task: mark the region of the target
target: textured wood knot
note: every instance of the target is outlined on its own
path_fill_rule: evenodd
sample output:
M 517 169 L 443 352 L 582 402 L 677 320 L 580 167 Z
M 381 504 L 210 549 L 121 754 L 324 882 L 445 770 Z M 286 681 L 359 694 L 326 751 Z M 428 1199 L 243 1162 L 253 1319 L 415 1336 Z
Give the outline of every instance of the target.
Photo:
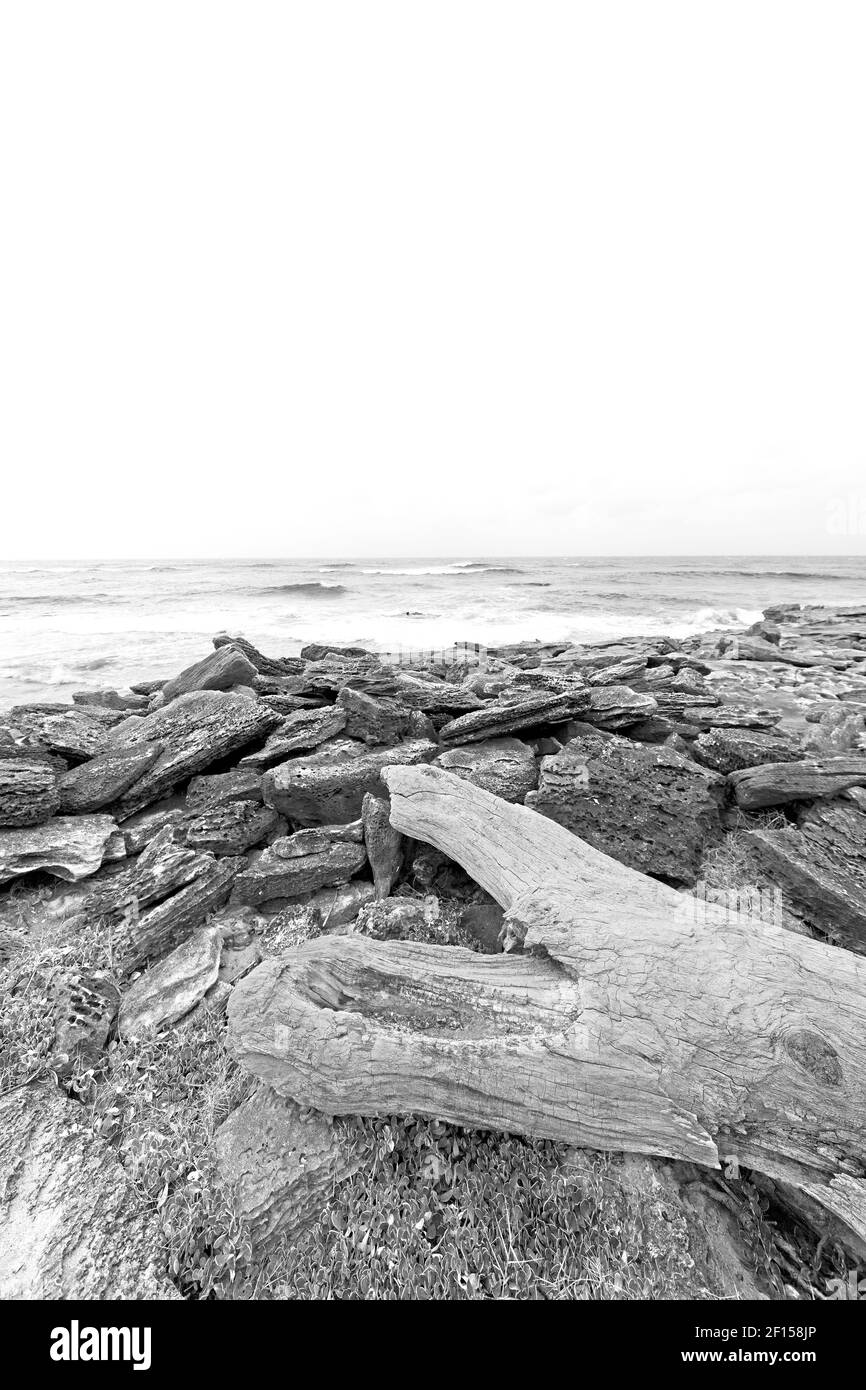
M 784 1047 L 791 1059 L 822 1084 L 833 1087 L 841 1085 L 843 1077 L 842 1067 L 835 1049 L 817 1033 L 807 1029 L 799 1029 L 787 1033 L 783 1040 Z

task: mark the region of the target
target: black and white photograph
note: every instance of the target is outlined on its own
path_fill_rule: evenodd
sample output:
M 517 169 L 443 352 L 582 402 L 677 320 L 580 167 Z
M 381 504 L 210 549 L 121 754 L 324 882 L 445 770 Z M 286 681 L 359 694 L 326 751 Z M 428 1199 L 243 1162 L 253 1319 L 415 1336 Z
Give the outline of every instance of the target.
M 846 0 L 439 0 L 0 1 L 0 1323 L 49 1310 L 27 1353 L 44 1372 L 103 1360 L 163 1373 L 189 1303 L 226 1305 L 207 1340 L 215 1371 L 256 1303 L 263 1329 L 303 1328 L 285 1304 L 517 1302 L 579 1305 L 646 1368 L 731 1361 L 824 1369 L 866 1291 L 866 9 Z

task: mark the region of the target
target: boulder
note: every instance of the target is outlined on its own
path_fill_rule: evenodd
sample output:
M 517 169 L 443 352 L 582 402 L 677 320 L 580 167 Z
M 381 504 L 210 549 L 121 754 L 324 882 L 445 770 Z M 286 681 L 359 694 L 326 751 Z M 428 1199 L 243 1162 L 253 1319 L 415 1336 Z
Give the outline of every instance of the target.
M 180 1297 L 168 1278 L 159 1220 L 152 1203 L 140 1196 L 126 1174 L 113 1147 L 86 1131 L 82 1108 L 55 1087 L 45 1084 L 18 1088 L 0 1098 L 0 1274 L 0 1300 L 166 1300 Z
M 184 837 L 188 846 L 194 850 L 209 851 L 216 855 L 239 855 L 271 836 L 285 823 L 273 808 L 247 800 L 228 802 L 203 812 L 186 822 Z
M 0 747 L 0 827 L 12 828 L 33 826 L 49 820 L 59 808 L 57 781 L 53 768 L 47 761 L 24 756 L 4 757 L 4 749 Z
M 866 755 L 849 755 L 788 762 L 778 761 L 732 773 L 729 780 L 737 803 L 742 809 L 751 810 L 799 801 L 833 797 L 850 787 L 866 786 Z
M 202 660 L 187 668 L 176 677 L 166 683 L 162 690 L 167 703 L 181 695 L 196 691 L 209 690 L 226 691 L 235 686 L 248 686 L 256 674 L 256 668 L 236 645 L 226 645 L 216 649 Z
M 131 720 L 109 734 L 103 751 L 160 743 L 164 749 L 155 763 L 118 802 L 118 815 L 125 817 L 165 795 L 180 783 L 215 762 L 253 742 L 266 737 L 280 721 L 280 716 L 260 703 L 233 692 L 200 691 L 179 696 L 164 708 L 144 717 Z
M 317 1112 L 306 1110 L 263 1086 L 240 1105 L 218 1129 L 213 1142 L 220 1180 L 231 1195 L 235 1212 L 248 1224 L 260 1249 L 285 1245 L 321 1216 L 337 1184 L 352 1174 L 361 1162 L 358 1154 L 333 1123 Z
M 286 760 L 296 753 L 314 749 L 342 732 L 346 726 L 346 711 L 333 705 L 310 709 L 303 708 L 293 711 L 270 736 L 262 749 L 246 755 L 241 761 L 241 767 L 265 769 Z
M 296 758 L 264 773 L 263 794 L 265 802 L 293 820 L 310 825 L 350 822 L 361 815 L 364 794 L 368 792 L 382 794 L 381 769 L 391 764 L 411 764 L 430 761 L 438 750 L 431 740 L 409 740 L 393 748 L 366 750 L 357 743 L 325 750 L 306 758 Z
M 700 763 L 724 775 L 737 771 L 767 763 L 795 761 L 802 757 L 802 748 L 798 741 L 758 730 L 731 727 L 727 728 L 712 728 L 701 733 L 694 741 L 691 754 Z
M 107 751 L 71 769 L 60 777 L 58 784 L 61 812 L 80 814 L 99 810 L 117 800 L 135 784 L 156 762 L 162 751 L 162 744 L 155 743 Z
M 114 859 L 125 854 L 122 837 L 113 818 L 106 815 L 55 817 L 41 825 L 27 828 L 0 830 L 0 884 L 22 875 L 42 871 L 67 881 L 76 881 L 96 873 L 108 855 Z
M 399 877 L 404 855 L 404 837 L 390 825 L 390 805 L 387 799 L 368 793 L 363 797 L 362 816 L 365 847 L 372 871 L 377 898 L 387 898 Z
M 355 921 L 361 909 L 376 897 L 375 885 L 367 880 L 354 880 L 348 883 L 330 886 L 313 893 L 304 900 L 307 907 L 318 913 L 321 923 L 321 930 L 326 932 L 344 927 Z
M 223 939 L 218 927 L 206 927 L 196 932 L 157 964 L 148 969 L 130 986 L 121 1003 L 117 1028 L 122 1037 L 135 1038 L 171 1025 L 191 1011 L 216 981 L 219 971 Z
M 506 737 L 447 750 L 434 760 L 434 765 L 441 767 L 511 802 L 522 802 L 529 791 L 537 787 L 538 769 L 531 747 L 515 738 Z
M 233 802 L 250 802 L 262 804 L 262 776 L 256 769 L 244 766 L 238 766 L 225 773 L 209 774 L 195 777 L 190 781 L 186 794 L 186 806 L 190 812 L 199 813 Z
M 714 788 L 719 778 L 669 748 L 635 743 L 623 738 L 585 735 L 569 743 L 561 753 L 541 760 L 538 790 L 526 796 L 526 805 L 564 826 L 596 848 L 636 870 L 693 886 L 705 848 L 721 840 L 722 830 Z
M 345 713 L 345 727 L 347 736 L 361 740 L 369 745 L 389 745 L 409 734 L 411 725 L 410 710 L 391 699 L 375 698 L 361 691 L 345 687 L 337 695 L 337 706 Z
M 303 671 L 305 663 L 302 657 L 271 658 L 264 655 L 245 639 L 239 636 L 232 637 L 227 634 L 219 634 L 213 638 L 213 646 L 218 649 L 228 647 L 234 648 L 244 656 L 260 675 L 278 678 L 295 676 Z
M 802 818 L 799 827 L 745 831 L 742 835 L 760 866 L 802 917 L 837 944 L 866 953 L 866 813 L 847 800 L 819 804 Z
M 364 847 L 353 842 L 330 839 L 323 830 L 301 832 L 275 841 L 251 868 L 239 874 L 235 883 L 233 901 L 247 905 L 255 905 L 270 900 L 295 897 L 331 885 L 347 882 L 367 864 L 367 855 Z

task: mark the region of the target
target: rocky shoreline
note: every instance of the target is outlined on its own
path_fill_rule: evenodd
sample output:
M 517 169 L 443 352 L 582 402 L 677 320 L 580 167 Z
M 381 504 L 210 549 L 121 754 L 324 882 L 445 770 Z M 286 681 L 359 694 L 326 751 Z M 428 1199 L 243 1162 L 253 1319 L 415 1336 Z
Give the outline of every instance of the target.
M 682 640 L 661 637 L 581 646 L 530 642 L 479 652 L 471 647 L 396 665 L 361 649 L 312 644 L 297 657 L 266 657 L 241 637 L 216 636 L 212 653 L 168 682 L 143 681 L 128 691 L 81 691 L 69 705 L 25 704 L 0 715 L 0 962 L 25 951 L 34 935 L 61 939 L 73 946 L 68 964 L 51 983 L 53 1050 L 39 1077 L 0 1076 L 6 1138 L 0 1142 L 0 1212 L 25 1141 L 43 1163 L 54 1163 L 57 1095 L 21 1082 L 90 1074 L 95 1086 L 109 1039 L 139 1040 L 206 1010 L 221 1018 L 238 982 L 259 965 L 265 939 L 284 949 L 325 933 L 463 946 L 484 954 L 521 950 L 496 902 L 452 860 L 392 827 L 383 768 L 429 764 L 555 821 L 613 859 L 688 894 L 758 895 L 785 928 L 866 955 L 866 607 L 771 607 L 749 632 L 718 631 Z M 224 1180 L 261 1239 L 296 1231 L 315 1216 L 352 1165 L 329 1141 L 329 1125 L 260 1088 L 226 1119 L 215 1144 Z M 33 1221 L 41 1177 L 13 1191 L 5 1216 L 28 1236 L 16 1266 L 0 1255 L 0 1297 L 35 1296 L 58 1272 L 56 1233 L 48 1251 Z M 143 1236 L 138 1232 L 106 1284 L 65 1284 L 65 1295 L 93 1296 L 154 1281 L 156 1234 Z M 75 964 L 75 933 L 96 922 L 110 944 L 111 972 L 86 973 Z M 81 1195 L 58 1220 L 81 1223 Z M 726 858 L 736 866 L 724 882 L 717 869 Z M 119 1211 L 129 1198 L 112 1179 Z

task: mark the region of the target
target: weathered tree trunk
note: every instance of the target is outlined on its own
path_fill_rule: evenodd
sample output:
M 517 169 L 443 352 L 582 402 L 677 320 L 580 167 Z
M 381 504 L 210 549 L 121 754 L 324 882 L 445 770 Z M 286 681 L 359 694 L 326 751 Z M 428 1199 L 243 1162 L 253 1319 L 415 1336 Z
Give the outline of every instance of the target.
M 455 948 L 370 941 L 359 936 L 313 939 L 279 961 L 266 962 L 237 986 L 229 1010 L 233 1046 L 243 1063 L 283 1094 L 328 1113 L 415 1112 L 471 1125 L 549 1137 L 581 1146 L 669 1156 L 713 1166 L 732 1160 L 799 1187 L 866 1236 L 866 959 L 682 894 L 617 863 L 557 824 L 432 767 L 386 768 L 394 827 L 441 850 L 460 863 L 503 907 L 515 931 L 525 931 L 526 954 L 485 957 Z

